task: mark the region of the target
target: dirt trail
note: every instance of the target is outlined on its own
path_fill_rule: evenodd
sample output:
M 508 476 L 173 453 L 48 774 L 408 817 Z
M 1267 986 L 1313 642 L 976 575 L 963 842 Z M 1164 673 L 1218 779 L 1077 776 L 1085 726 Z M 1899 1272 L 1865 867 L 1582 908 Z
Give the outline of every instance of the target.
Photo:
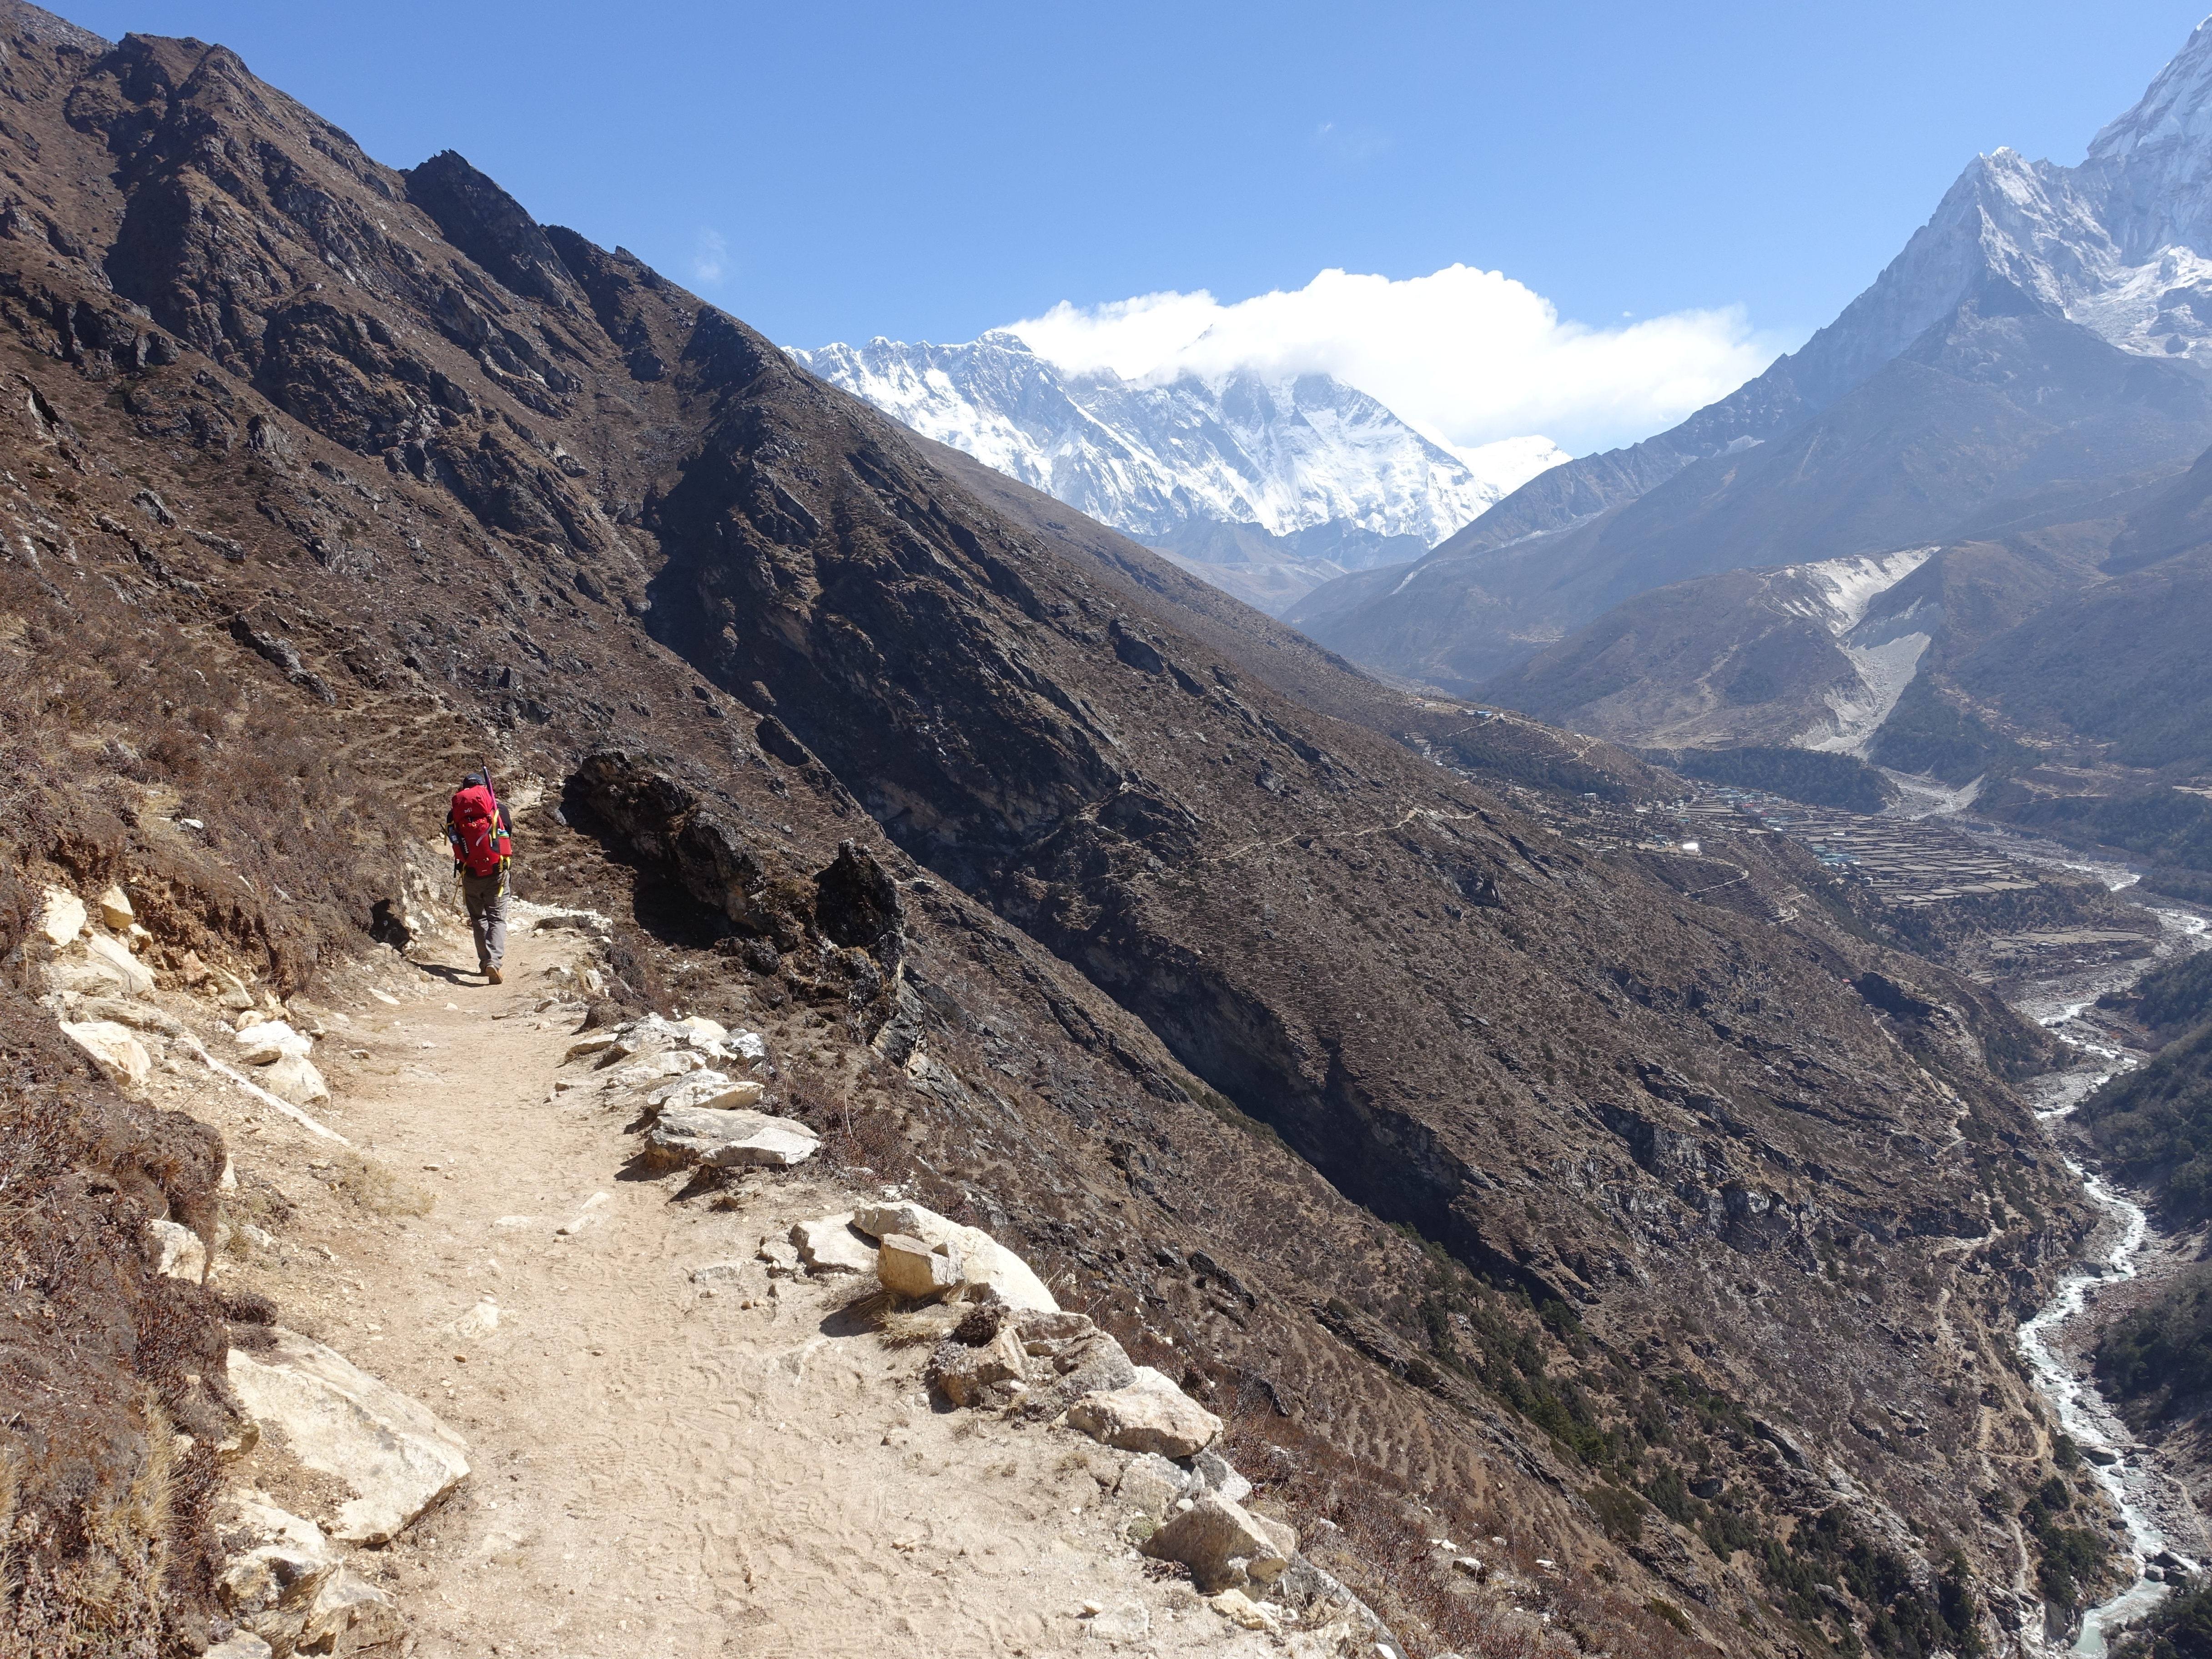
M 281 1247 L 227 1260 L 221 1282 L 264 1290 L 325 1341 L 440 1413 L 469 1440 L 473 1479 L 396 1542 L 356 1563 L 398 1595 L 414 1626 L 415 1654 L 937 1656 L 1060 1652 L 1090 1634 L 1086 1599 L 1127 1627 L 1135 1651 L 1275 1652 L 1262 1636 L 1235 1631 L 1182 1585 L 1151 1580 L 1119 1531 L 1129 1516 L 1106 1494 L 1123 1459 L 1074 1434 L 933 1410 L 919 1381 L 923 1351 L 894 1348 L 842 1312 L 855 1281 L 770 1279 L 754 1251 L 798 1219 L 852 1207 L 852 1196 L 799 1173 L 750 1177 L 734 1210 L 676 1200 L 684 1178 L 623 1174 L 635 1146 L 617 1112 L 561 1104 L 554 1088 L 575 1021 L 541 1013 L 549 969 L 574 952 L 526 929 L 510 952 L 506 986 L 487 987 L 435 961 L 417 962 L 396 1006 L 366 994 L 325 1046 L 350 1054 L 355 1078 L 326 1115 L 396 1185 L 357 1181 L 370 1204 L 301 1178 L 345 1156 L 273 1114 L 228 1126 L 246 1195 L 272 1180 L 297 1206 Z M 691 1270 L 720 1261 L 745 1264 L 737 1278 L 694 1285 Z M 434 1200 L 427 1216 L 407 1215 L 412 1187 Z

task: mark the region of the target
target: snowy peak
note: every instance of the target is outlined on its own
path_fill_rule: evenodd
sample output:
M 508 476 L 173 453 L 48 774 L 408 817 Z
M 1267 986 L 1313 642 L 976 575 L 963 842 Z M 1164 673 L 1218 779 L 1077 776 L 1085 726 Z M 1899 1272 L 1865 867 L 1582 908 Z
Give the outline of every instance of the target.
M 1207 523 L 1253 526 L 1280 538 L 1333 526 L 1376 545 L 1413 537 L 1425 547 L 1443 539 L 1534 474 L 1566 458 L 1546 439 L 1516 439 L 1457 454 L 1427 439 L 1371 397 L 1327 374 L 1270 376 L 1245 369 L 1206 379 L 1191 374 L 1158 382 L 1127 380 L 1107 370 L 1068 374 L 1037 355 L 1018 336 L 1000 331 L 952 346 L 875 338 L 861 347 L 841 343 L 791 354 L 817 376 L 858 395 L 910 427 L 1140 539 L 1164 540 Z
M 2193 149 L 2201 157 L 2212 143 L 2212 17 L 2197 26 L 2183 48 L 2154 79 L 2137 104 L 2100 131 L 2088 146 L 2087 163 L 2110 164 L 2176 148 Z

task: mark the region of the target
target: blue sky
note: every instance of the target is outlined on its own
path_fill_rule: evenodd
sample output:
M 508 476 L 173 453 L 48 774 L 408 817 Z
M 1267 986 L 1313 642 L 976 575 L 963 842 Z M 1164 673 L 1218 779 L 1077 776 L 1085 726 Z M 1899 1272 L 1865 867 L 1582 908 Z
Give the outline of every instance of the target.
M 2208 0 L 2099 6 L 2013 3 L 1353 5 L 751 4 L 264 3 L 258 0 L 95 0 L 66 14 L 110 39 L 129 29 L 218 40 L 395 166 L 454 147 L 545 219 L 623 245 L 787 344 L 871 336 L 962 340 L 992 325 L 1168 290 L 1230 301 L 1304 285 L 1328 268 L 1408 280 L 1458 264 L 1504 273 L 1572 320 L 1604 329 L 1675 312 L 1742 308 L 1713 323 L 1713 374 L 1802 340 L 1869 281 L 1922 221 L 1971 154 L 2002 145 L 2069 162 L 2183 42 Z M 1571 447 L 1640 436 L 1641 406 L 1585 421 Z

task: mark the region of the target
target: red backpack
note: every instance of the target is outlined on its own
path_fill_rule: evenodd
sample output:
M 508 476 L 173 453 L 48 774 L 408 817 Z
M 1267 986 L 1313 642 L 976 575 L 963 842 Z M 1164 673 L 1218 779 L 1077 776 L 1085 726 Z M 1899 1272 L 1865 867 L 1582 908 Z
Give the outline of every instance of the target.
M 496 873 L 511 855 L 511 843 L 500 807 L 489 787 L 482 785 L 460 789 L 453 798 L 450 819 L 455 836 L 456 857 L 471 876 L 484 877 Z

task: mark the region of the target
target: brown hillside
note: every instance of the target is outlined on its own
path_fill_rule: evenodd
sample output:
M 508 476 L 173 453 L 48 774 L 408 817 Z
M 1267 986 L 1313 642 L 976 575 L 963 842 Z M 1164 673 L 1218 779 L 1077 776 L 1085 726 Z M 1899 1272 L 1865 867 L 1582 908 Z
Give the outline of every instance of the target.
M 2008 1355 L 2082 1213 L 2030 1116 L 1981 1061 L 1981 1034 L 2033 1042 L 1954 981 L 1790 907 L 1685 893 L 1554 830 L 1398 738 L 1466 727 L 1441 711 L 1394 720 L 1380 690 L 1279 629 L 1005 498 L 628 254 L 544 226 L 453 153 L 395 173 L 213 46 L 132 35 L 113 47 L 7 3 L 0 226 L 1 665 L 8 858 L 27 875 L 118 872 L 167 896 L 148 921 L 165 974 L 216 958 L 297 990 L 331 957 L 397 940 L 438 866 L 444 794 L 481 750 L 520 802 L 524 890 L 613 908 L 625 998 L 702 1009 L 812 1008 L 820 1068 L 785 1104 L 828 1132 L 848 1167 L 918 1181 L 929 1202 L 997 1231 L 1281 1457 L 1274 1480 L 1347 1533 L 1346 1574 L 1421 1651 L 1511 1651 L 1422 1538 L 1430 1525 L 1544 1544 L 1577 1576 L 1557 1629 L 1595 1650 L 1773 1652 L 1940 1616 L 1936 1578 L 1954 1547 L 1992 1620 L 2035 1619 L 2021 1533 L 1983 1494 L 2039 1472 L 2048 1445 Z M 1932 1012 L 1910 1030 L 1854 988 L 1880 966 Z M 1838 1565 L 1854 1542 L 1895 1570 L 1854 1580 Z M 191 1587 L 181 1580 L 170 1641 L 191 1644 Z M 1608 786 L 1632 794 L 1654 777 L 1621 756 Z M 1528 767 L 1591 750 L 1558 736 Z

